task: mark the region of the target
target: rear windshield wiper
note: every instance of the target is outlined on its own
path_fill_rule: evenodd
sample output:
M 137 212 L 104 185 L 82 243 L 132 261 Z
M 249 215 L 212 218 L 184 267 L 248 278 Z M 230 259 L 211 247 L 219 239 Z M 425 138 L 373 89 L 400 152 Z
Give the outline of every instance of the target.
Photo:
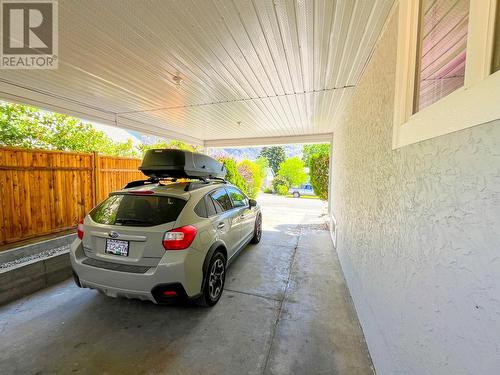
M 128 223 L 131 224 L 149 224 L 153 222 L 150 220 L 143 219 L 125 218 L 117 218 L 115 221 L 115 223 L 124 224 Z

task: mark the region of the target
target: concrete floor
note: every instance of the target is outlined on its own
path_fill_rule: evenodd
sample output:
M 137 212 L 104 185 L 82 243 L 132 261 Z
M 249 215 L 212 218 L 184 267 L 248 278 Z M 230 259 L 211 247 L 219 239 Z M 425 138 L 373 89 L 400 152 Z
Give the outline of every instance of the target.
M 258 202 L 263 206 L 264 225 L 263 239 L 259 245 L 252 245 L 244 250 L 228 271 L 225 291 L 219 303 L 212 309 L 195 307 L 165 307 L 134 300 L 108 298 L 92 290 L 76 288 L 70 280 L 0 308 L 0 374 L 46 374 L 50 373 L 119 374 L 142 373 L 199 374 L 373 374 L 371 361 L 328 232 L 324 226 L 326 207 L 321 201 L 261 195 Z

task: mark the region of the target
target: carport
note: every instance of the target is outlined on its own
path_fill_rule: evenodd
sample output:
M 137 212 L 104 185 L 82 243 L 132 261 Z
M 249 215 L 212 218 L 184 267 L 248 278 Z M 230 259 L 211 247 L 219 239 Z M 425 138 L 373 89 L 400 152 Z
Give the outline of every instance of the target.
M 361 75 L 388 14 L 393 1 L 356 2 L 346 1 L 181 1 L 145 3 L 134 1 L 59 1 L 59 66 L 57 70 L 7 70 L 0 72 L 0 98 L 131 130 L 182 140 L 208 148 L 230 146 L 331 142 L 334 125 Z M 2 309 L 2 367 L 9 372 L 59 372 L 214 373 L 372 373 L 371 362 L 326 224 L 327 206 L 319 201 L 294 201 L 278 197 L 263 197 L 265 240 L 244 252 L 229 272 L 224 299 L 215 309 L 164 308 L 135 301 L 104 299 L 93 291 L 76 289 L 69 281 L 42 291 Z
M 187 141 L 207 148 L 298 143 L 330 142 L 334 152 L 330 164 L 330 200 L 326 206 L 264 197 L 265 233 L 261 244 L 248 248 L 229 271 L 226 294 L 212 311 L 185 307 L 165 308 L 135 301 L 105 299 L 92 291 L 75 289 L 69 281 L 0 308 L 0 369 L 8 373 L 44 372 L 173 373 L 298 373 L 385 374 L 498 373 L 499 297 L 499 179 L 500 15 L 496 1 L 336 0 L 280 0 L 134 1 L 58 1 L 58 70 L 0 70 L 0 98 L 127 129 Z M 429 81 L 441 85 L 440 92 Z

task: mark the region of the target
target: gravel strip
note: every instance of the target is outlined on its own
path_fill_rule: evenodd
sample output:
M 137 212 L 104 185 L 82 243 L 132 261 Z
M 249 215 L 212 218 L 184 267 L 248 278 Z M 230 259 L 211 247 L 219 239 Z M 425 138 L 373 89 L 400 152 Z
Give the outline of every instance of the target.
M 302 224 L 300 225 L 301 229 L 306 230 L 311 230 L 309 231 L 318 230 L 329 230 L 328 225 L 325 223 L 316 223 L 314 224 Z
M 45 258 L 62 253 L 70 249 L 70 245 L 63 246 L 51 249 L 45 250 L 39 253 L 24 257 L 8 262 L 0 263 L 0 269 L 4 269 L 8 268 L 24 263 L 37 259 L 41 259 Z

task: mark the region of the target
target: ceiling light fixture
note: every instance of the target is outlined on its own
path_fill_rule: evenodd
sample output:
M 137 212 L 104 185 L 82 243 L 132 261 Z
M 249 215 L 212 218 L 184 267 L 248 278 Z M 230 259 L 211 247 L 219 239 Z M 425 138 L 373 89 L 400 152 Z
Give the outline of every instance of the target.
M 181 85 L 181 84 L 183 80 L 179 75 L 174 75 L 172 78 L 173 81 L 176 86 L 177 89 L 180 89 Z

